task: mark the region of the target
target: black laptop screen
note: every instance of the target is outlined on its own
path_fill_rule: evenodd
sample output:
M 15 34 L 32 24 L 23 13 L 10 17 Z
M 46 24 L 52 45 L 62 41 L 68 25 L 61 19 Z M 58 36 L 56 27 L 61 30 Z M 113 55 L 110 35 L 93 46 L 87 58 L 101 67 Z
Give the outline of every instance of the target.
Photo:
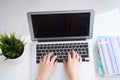
M 89 12 L 87 13 L 69 13 L 53 14 L 39 14 L 31 15 L 32 21 L 32 23 L 34 35 L 35 38 L 44 38 L 59 37 L 67 37 L 82 36 L 89 36 L 89 32 L 90 20 L 90 14 Z

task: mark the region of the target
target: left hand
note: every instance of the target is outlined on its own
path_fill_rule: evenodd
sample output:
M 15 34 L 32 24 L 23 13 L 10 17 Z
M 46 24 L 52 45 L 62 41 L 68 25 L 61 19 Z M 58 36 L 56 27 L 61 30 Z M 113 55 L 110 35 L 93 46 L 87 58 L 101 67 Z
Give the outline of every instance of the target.
M 52 53 L 48 53 L 50 54 L 46 54 L 40 61 L 39 71 L 38 76 L 38 80 L 49 80 L 49 79 L 53 73 L 55 69 L 57 62 L 58 61 L 55 61 L 57 57 L 58 56 L 53 56 L 52 58 L 50 57 L 54 54 Z M 51 58 L 51 59 L 50 60 L 50 58 Z

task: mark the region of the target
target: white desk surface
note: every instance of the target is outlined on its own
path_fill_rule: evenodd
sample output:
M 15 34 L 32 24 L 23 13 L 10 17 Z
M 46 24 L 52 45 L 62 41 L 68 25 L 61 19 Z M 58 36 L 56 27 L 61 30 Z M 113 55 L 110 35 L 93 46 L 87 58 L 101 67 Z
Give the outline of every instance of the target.
M 97 52 L 95 46 L 95 41 L 97 36 L 120 36 L 120 14 L 118 10 L 116 8 L 115 10 L 111 10 L 97 15 L 95 15 L 94 23 L 93 36 L 93 46 L 94 52 L 92 53 L 97 54 Z M 24 54 L 24 58 L 22 62 L 20 64 L 16 65 L 12 64 L 8 61 L 3 62 L 3 57 L 0 57 L 0 80 L 30 80 L 30 54 L 33 54 L 30 51 L 30 37 L 28 36 L 26 37 L 25 37 L 27 42 L 29 43 L 26 46 Z M 96 77 L 99 78 L 95 80 L 120 80 L 120 75 L 116 76 L 108 77 L 101 77 L 97 75 L 97 66 L 95 65 L 96 67 Z M 94 60 L 95 58 L 95 64 L 98 64 L 96 62 L 97 57 L 95 55 Z

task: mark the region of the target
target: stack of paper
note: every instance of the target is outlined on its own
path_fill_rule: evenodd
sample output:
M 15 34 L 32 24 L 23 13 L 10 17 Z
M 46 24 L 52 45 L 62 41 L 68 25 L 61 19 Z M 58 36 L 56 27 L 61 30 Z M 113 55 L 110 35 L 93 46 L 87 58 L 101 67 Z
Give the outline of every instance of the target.
M 99 74 L 105 75 L 106 76 L 120 74 L 120 38 L 118 37 L 110 37 L 106 36 L 108 37 L 99 37 L 97 38 L 98 52 L 99 50 L 98 64 L 99 68 L 98 66 L 99 72 Z
M 103 67 L 102 64 L 101 59 L 99 53 L 98 55 L 98 72 L 100 75 L 104 75 Z

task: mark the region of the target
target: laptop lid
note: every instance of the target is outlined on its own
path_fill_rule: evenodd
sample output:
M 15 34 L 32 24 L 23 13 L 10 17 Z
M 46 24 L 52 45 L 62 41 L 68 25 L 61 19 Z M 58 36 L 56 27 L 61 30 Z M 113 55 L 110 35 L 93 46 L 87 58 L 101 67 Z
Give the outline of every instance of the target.
M 27 13 L 29 26 L 30 28 L 31 39 L 34 41 L 43 41 L 60 40 L 70 40 L 87 39 L 92 38 L 93 28 L 94 11 L 92 10 L 65 10 L 67 11 L 63 10 L 65 11 L 51 11 L 35 12 L 29 12 Z

